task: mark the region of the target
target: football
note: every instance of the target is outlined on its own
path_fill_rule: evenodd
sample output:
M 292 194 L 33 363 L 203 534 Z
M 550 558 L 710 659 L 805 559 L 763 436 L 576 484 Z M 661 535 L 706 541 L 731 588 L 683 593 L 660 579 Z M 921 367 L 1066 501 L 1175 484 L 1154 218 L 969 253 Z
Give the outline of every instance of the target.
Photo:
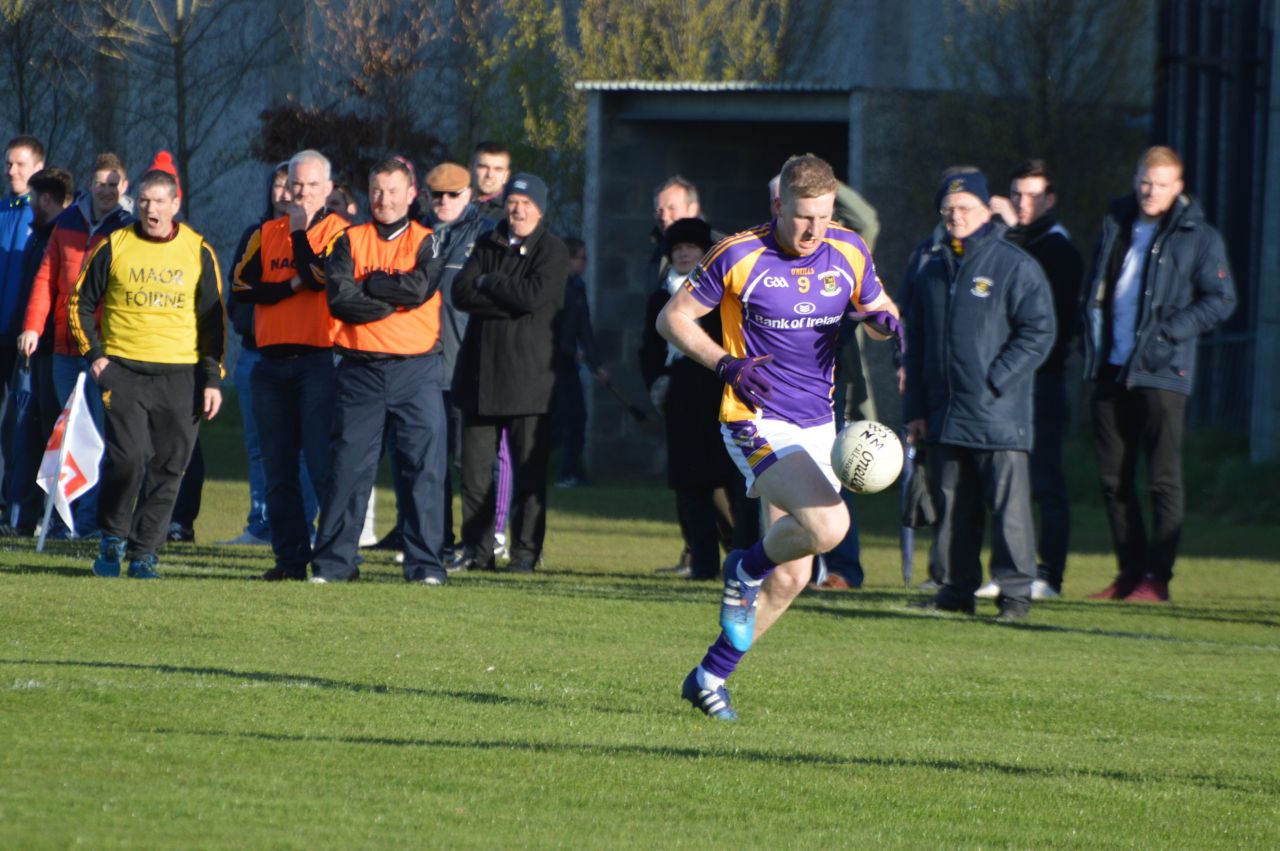
M 831 461 L 836 476 L 846 488 L 855 493 L 866 494 L 879 492 L 893 484 L 902 470 L 904 457 L 901 441 L 893 430 L 879 422 L 862 420 L 847 424 L 837 436 L 832 448 Z

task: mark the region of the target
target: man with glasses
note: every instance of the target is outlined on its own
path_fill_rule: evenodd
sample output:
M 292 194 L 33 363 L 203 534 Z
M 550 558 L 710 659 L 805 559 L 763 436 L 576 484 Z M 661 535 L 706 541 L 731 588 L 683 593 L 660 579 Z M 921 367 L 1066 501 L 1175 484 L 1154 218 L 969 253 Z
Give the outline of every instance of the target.
M 459 437 L 461 430 L 461 412 L 453 402 L 450 388 L 459 351 L 467 326 L 468 314 L 454 307 L 452 292 L 454 280 L 470 256 L 478 239 L 493 229 L 495 223 L 483 215 L 478 205 L 474 203 L 469 173 L 463 165 L 447 162 L 436 166 L 425 177 L 429 206 L 426 223 L 434 232 L 437 260 L 441 265 L 439 288 L 442 297 L 441 326 L 445 383 L 444 400 L 447 423 L 448 460 L 444 480 L 444 562 L 450 568 L 457 566 L 462 556 L 455 534 L 452 513 L 453 466 L 459 462 Z
M 1004 223 L 993 221 L 985 175 L 975 168 L 957 168 L 946 172 L 936 196 L 943 227 L 916 251 L 909 286 L 913 295 L 908 313 L 904 416 L 911 441 L 927 441 L 939 514 L 937 552 L 943 581 L 935 597 L 921 604 L 924 609 L 973 613 L 982 574 L 980 558 L 986 508 L 993 516 L 991 574 L 1000 591 L 996 601 L 1002 621 L 1023 619 L 1029 611 L 1036 564 L 1027 460 L 1033 441 L 1032 416 L 1034 373 L 1053 345 L 1055 326 L 1052 297 L 1042 269 L 1031 256 L 1004 239 Z

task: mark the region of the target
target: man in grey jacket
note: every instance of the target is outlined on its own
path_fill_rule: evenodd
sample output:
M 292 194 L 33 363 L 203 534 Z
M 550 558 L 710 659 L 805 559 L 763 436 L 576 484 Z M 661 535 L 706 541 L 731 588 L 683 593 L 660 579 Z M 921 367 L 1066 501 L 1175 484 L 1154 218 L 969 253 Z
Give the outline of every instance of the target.
M 1056 325 L 1050 288 L 1038 262 L 1003 238 L 1003 224 L 992 221 L 985 175 L 975 169 L 951 169 L 944 178 L 937 197 L 944 233 L 928 247 L 911 281 L 913 300 L 908 319 L 904 413 L 911 441 L 929 441 L 939 515 L 937 552 L 944 580 L 935 597 L 921 605 L 927 609 L 973 613 L 981 575 L 980 557 L 986 508 L 992 515 L 991 579 L 1001 588 L 997 601 L 1002 620 L 1024 619 L 1030 609 L 1030 592 L 1036 569 L 1028 464 L 1033 436 L 1032 416 L 1034 372 L 1052 347 Z

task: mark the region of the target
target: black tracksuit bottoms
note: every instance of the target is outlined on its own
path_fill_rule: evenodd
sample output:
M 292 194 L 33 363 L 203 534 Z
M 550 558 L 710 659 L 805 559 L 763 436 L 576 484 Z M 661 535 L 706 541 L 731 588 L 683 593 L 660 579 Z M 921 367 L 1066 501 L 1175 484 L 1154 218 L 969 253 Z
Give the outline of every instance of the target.
M 196 367 L 158 374 L 145 374 L 113 361 L 98 378 L 105 407 L 105 452 L 99 484 L 98 527 L 105 534 L 128 539 L 126 556 L 129 560 L 156 553 L 164 543 L 183 475 L 195 444 L 203 401 L 197 399 Z
M 356 565 L 358 543 L 387 428 L 392 428 L 396 492 L 403 521 L 404 579 L 417 582 L 429 577 L 446 578 L 440 554 L 443 546 L 443 501 L 447 438 L 443 391 L 443 363 L 441 355 L 433 354 L 414 357 L 365 359 L 345 355 L 337 368 L 330 460 L 330 485 L 322 500 L 313 562 L 313 575 L 331 581 L 347 581 Z

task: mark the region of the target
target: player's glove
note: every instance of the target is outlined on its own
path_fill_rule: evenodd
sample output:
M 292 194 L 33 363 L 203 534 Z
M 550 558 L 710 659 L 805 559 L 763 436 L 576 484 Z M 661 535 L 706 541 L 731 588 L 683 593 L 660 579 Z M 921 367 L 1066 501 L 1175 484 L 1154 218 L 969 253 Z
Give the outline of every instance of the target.
M 882 310 L 861 312 L 849 311 L 845 316 L 856 322 L 865 322 L 869 328 L 879 334 L 893 339 L 895 343 L 894 361 L 896 366 L 900 366 L 905 353 L 906 344 L 904 332 L 898 318 L 888 311 Z
M 773 354 L 749 358 L 736 358 L 726 354 L 716 365 L 715 372 L 727 384 L 731 386 L 746 406 L 753 411 L 769 399 L 772 385 L 763 374 L 762 367 L 773 359 Z

